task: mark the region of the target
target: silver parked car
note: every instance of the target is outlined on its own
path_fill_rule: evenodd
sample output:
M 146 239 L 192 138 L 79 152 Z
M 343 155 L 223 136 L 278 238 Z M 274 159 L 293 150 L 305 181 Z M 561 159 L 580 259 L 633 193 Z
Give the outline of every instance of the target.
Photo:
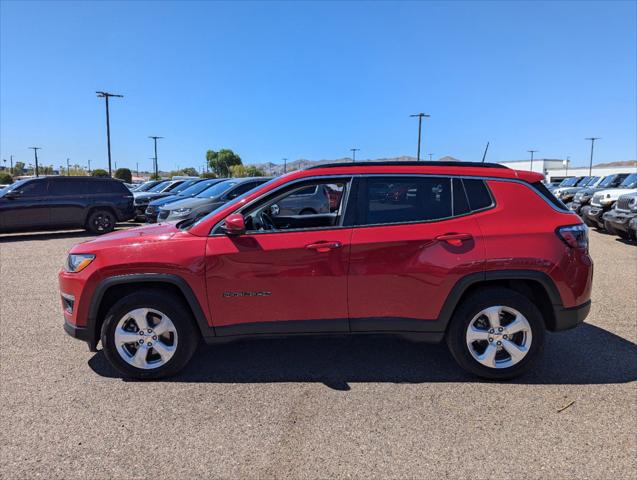
M 303 189 L 293 194 L 270 206 L 271 216 L 310 215 L 322 213 L 330 213 L 330 202 L 327 185 L 315 185 Z

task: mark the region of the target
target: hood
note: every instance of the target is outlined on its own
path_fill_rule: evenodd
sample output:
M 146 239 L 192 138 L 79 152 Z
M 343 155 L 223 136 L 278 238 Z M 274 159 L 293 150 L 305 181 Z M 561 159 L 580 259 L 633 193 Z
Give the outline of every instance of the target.
M 207 198 L 189 197 L 191 198 L 185 198 L 181 200 L 170 203 L 169 210 L 172 210 L 180 208 L 196 208 L 207 205 L 218 203 L 215 199 Z
M 188 197 L 177 195 L 170 195 L 168 196 L 167 196 L 152 200 L 149 205 L 152 206 L 156 207 L 160 207 L 168 203 L 170 203 L 182 200 L 190 197 Z
M 72 253 L 91 253 L 97 250 L 114 246 L 119 247 L 136 244 L 137 245 L 168 241 L 177 234 L 184 234 L 172 223 L 162 223 L 160 224 L 153 224 L 121 231 L 117 231 L 106 234 L 76 245 L 71 250 Z
M 610 189 L 595 191 L 595 197 L 615 199 L 619 198 L 620 195 L 637 192 L 637 189 L 616 188 L 614 189 Z

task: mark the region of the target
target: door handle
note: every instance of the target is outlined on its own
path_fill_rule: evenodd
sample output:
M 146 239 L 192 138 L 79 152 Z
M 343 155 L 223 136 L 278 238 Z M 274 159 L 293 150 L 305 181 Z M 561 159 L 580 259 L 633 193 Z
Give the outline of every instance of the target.
M 324 253 L 334 249 L 340 248 L 342 246 L 341 242 L 337 241 L 322 241 L 306 245 L 306 249 L 310 249 L 319 252 Z
M 439 241 L 444 241 L 450 245 L 458 247 L 462 246 L 463 242 L 465 242 L 473 239 L 472 235 L 467 233 L 450 233 L 446 234 L 440 235 L 435 238 Z

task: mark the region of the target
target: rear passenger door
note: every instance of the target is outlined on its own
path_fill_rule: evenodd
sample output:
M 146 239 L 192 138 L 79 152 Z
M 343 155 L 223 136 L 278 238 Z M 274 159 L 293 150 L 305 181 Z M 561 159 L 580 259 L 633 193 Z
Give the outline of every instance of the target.
M 351 331 L 427 331 L 436 329 L 435 321 L 451 289 L 462 276 L 482 270 L 484 262 L 484 245 L 476 220 L 472 217 L 462 180 L 445 177 L 421 176 L 368 176 L 358 179 L 357 201 L 352 238 L 348 282 L 348 302 Z
M 84 220 L 86 201 L 86 181 L 68 178 L 53 178 L 49 180 L 49 187 L 51 218 L 51 225 L 60 227 L 75 226 L 82 226 Z

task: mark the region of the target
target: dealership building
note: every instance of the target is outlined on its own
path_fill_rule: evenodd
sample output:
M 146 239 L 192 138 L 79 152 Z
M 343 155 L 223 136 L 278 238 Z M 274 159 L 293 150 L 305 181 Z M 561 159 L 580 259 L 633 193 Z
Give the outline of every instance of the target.
M 561 159 L 534 159 L 531 167 L 531 160 L 518 160 L 497 162 L 512 169 L 525 170 L 531 170 L 545 175 L 547 182 L 556 181 L 571 176 L 585 176 L 589 175 L 589 167 L 572 167 L 569 165 L 566 169 L 566 161 Z M 619 173 L 637 173 L 637 162 L 631 162 L 633 165 L 623 166 L 602 166 L 598 167 L 594 165 L 592 169 L 592 175 L 597 176 L 604 176 Z

